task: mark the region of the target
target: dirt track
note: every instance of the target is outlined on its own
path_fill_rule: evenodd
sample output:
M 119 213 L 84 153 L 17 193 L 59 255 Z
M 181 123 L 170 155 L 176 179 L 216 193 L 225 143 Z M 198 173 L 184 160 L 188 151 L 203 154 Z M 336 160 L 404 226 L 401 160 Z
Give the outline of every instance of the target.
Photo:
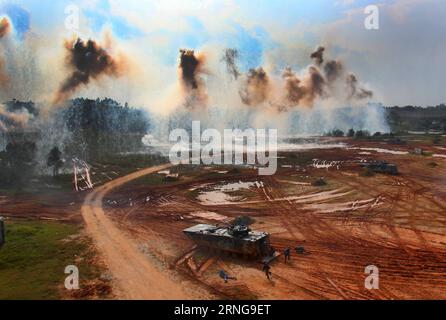
M 88 196 L 82 210 L 88 229 L 96 240 L 116 280 L 118 297 L 147 299 L 210 298 L 211 293 L 220 298 L 243 299 L 436 299 L 445 297 L 444 262 L 446 258 L 444 230 L 446 225 L 444 196 L 446 192 L 443 181 L 445 167 L 442 161 L 435 167 L 429 166 L 431 159 L 409 155 L 385 156 L 402 170 L 399 176 L 378 175 L 371 177 L 361 176 L 356 165 L 352 164 L 360 154 L 347 150 L 318 150 L 310 154 L 310 158 L 342 161 L 344 167 L 327 169 L 313 168 L 311 164 L 304 167 L 282 167 L 275 176 L 259 178 L 255 171 L 246 170 L 241 173 L 212 174 L 212 168 L 197 168 L 197 174 L 185 172 L 179 182 L 173 183 L 150 184 L 145 181 L 131 181 L 145 175 L 167 169 L 169 165 L 143 170 L 105 185 Z M 253 228 L 270 233 L 273 246 L 280 251 L 298 245 L 304 245 L 308 255 L 293 255 L 291 263 L 285 264 L 281 258 L 273 264 L 273 281 L 267 281 L 261 272 L 261 266 L 255 261 L 245 261 L 196 249 L 181 231 L 197 223 L 216 224 L 212 218 L 219 215 L 231 219 L 249 214 L 255 221 Z M 263 182 L 240 194 L 247 199 L 219 204 L 204 204 L 197 199 L 196 190 L 203 192 L 220 183 L 241 183 L 250 181 Z M 377 265 L 380 271 L 380 290 L 366 290 L 364 286 L 364 266 Z M 217 276 L 222 269 L 237 277 L 237 281 L 226 284 Z M 330 182 L 326 187 L 314 187 L 308 182 L 322 175 Z M 166 264 L 170 272 L 159 272 L 158 263 Z M 150 254 L 150 258 L 141 253 L 137 248 L 137 244 Z
M 81 209 L 82 215 L 86 223 L 87 230 L 95 241 L 99 250 L 103 255 L 116 284 L 115 293 L 119 298 L 128 299 L 150 299 L 154 300 L 169 299 L 185 299 L 198 298 L 192 294 L 184 292 L 181 282 L 172 280 L 167 273 L 161 273 L 137 247 L 135 242 L 127 236 L 108 219 L 102 208 L 102 202 L 105 195 L 112 190 L 130 181 L 141 177 L 145 175 L 169 168 L 171 164 L 145 169 L 115 180 L 108 183 L 93 191 L 87 196 Z
M 202 173 L 191 179 L 184 174 L 182 180 L 176 184 L 147 185 L 143 183 L 129 184 L 115 190 L 106 196 L 111 204 L 105 208 L 115 224 L 127 229 L 161 261 L 167 262 L 179 275 L 187 274 L 203 287 L 214 289 L 220 296 L 238 299 L 444 299 L 446 283 L 444 279 L 445 244 L 444 193 L 444 163 L 440 162 L 436 168 L 429 167 L 430 158 L 407 155 L 386 156 L 390 161 L 397 163 L 402 172 L 399 176 L 377 175 L 373 177 L 360 176 L 357 166 L 351 164 L 359 154 L 346 150 L 319 150 L 312 153 L 310 158 L 344 161 L 341 168 L 319 169 L 308 166 L 301 168 L 281 168 L 275 176 L 260 178 L 248 169 L 241 174 L 206 174 L 207 168 L 198 169 Z M 196 223 L 216 224 L 215 214 L 232 219 L 246 214 L 256 220 L 253 228 L 270 233 L 273 246 L 279 251 L 298 245 L 305 245 L 308 255 L 293 255 L 291 263 L 285 264 L 281 258 L 273 264 L 273 282 L 266 281 L 258 264 L 231 257 L 219 256 L 197 250 L 191 252 L 192 244 L 180 231 Z M 205 205 L 196 198 L 196 191 L 214 190 L 213 185 L 262 180 L 262 187 L 252 187 L 249 193 L 241 193 L 245 200 Z M 364 267 L 375 264 L 380 269 L 380 290 L 367 290 L 364 285 Z M 327 187 L 319 188 L 300 184 L 324 175 L 329 183 Z M 238 278 L 225 285 L 217 275 L 222 268 Z M 210 211 L 213 215 L 201 215 Z M 129 196 L 133 205 L 129 205 Z

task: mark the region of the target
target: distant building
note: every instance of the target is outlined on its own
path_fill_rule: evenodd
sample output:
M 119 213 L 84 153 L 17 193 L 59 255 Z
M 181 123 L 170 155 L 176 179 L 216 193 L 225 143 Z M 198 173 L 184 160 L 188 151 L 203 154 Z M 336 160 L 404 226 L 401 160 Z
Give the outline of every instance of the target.
M 386 162 L 378 161 L 377 162 L 373 162 L 365 163 L 361 164 L 362 167 L 370 170 L 376 173 L 388 174 L 393 175 L 398 175 L 398 167 L 394 164 L 390 164 Z

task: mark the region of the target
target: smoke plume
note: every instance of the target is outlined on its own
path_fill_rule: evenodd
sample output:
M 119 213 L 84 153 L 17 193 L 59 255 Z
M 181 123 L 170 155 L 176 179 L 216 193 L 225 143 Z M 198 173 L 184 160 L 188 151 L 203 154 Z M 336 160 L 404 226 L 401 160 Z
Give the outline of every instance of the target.
M 359 100 L 373 98 L 373 92 L 359 87 L 358 80 L 352 73 L 346 79 L 345 74 L 345 67 L 342 61 L 334 60 L 329 60 L 325 62 L 324 57 L 325 47 L 319 46 L 317 50 L 311 54 L 310 58 L 314 60 L 317 65 L 311 65 L 306 68 L 300 76 L 288 66 L 282 73 L 282 83 L 275 77 L 271 77 L 265 72 L 263 68 L 253 69 L 249 71 L 240 91 L 240 95 L 243 103 L 250 106 L 257 105 L 267 102 L 279 112 L 286 111 L 298 107 L 313 107 L 318 99 L 322 99 L 335 98 L 333 101 L 346 102 L 353 100 Z M 276 92 L 277 88 L 283 88 L 284 92 Z M 345 78 L 347 82 L 347 90 L 345 90 Z M 341 90 L 339 86 L 343 86 Z
M 348 97 L 350 99 L 357 99 L 359 100 L 371 98 L 373 97 L 373 92 L 369 90 L 362 88 L 358 88 L 358 80 L 356 76 L 352 73 L 350 73 L 347 77 L 346 81 L 347 85 L 347 89 L 349 94 Z
M 286 68 L 282 76 L 285 82 L 285 101 L 283 104 L 287 106 L 287 108 L 299 106 L 313 107 L 314 103 L 317 98 L 327 98 L 326 85 L 326 81 L 320 71 L 315 66 L 310 66 L 307 73 L 302 80 L 298 78 L 295 72 L 289 67 Z
M 8 19 L 8 18 L 5 17 L 0 20 L 0 39 L 4 37 L 9 33 L 11 29 L 11 25 Z
M 282 76 L 285 82 L 286 97 L 286 101 L 285 105 L 288 107 L 299 105 L 306 93 L 301 81 L 293 71 L 290 67 L 287 67 L 284 72 Z
M 250 106 L 255 106 L 260 104 L 266 102 L 269 95 L 270 87 L 270 80 L 267 74 L 262 67 L 255 69 L 250 69 L 246 76 L 246 80 L 242 88 L 239 93 L 243 103 Z
M 227 71 L 236 81 L 240 75 L 240 72 L 237 67 L 237 59 L 239 58 L 239 54 L 238 50 L 234 49 L 226 49 L 224 53 L 224 55 L 222 59 L 225 63 L 226 65 Z
M 186 107 L 193 109 L 196 106 L 202 106 L 206 105 L 207 99 L 207 92 L 205 83 L 201 75 L 205 73 L 204 66 L 205 59 L 204 55 L 196 55 L 194 50 L 180 49 L 180 64 L 179 66 L 182 86 L 186 94 Z
M 317 65 L 321 65 L 324 61 L 324 55 L 325 49 L 323 46 L 319 46 L 316 50 L 316 51 L 311 54 L 311 59 L 314 59 Z
M 329 83 L 332 83 L 338 79 L 342 74 L 344 69 L 343 65 L 340 61 L 334 60 L 330 60 L 325 64 L 324 69 L 324 73 L 326 78 Z
M 8 18 L 5 17 L 0 20 L 0 40 L 1 40 L 9 34 L 11 30 L 11 25 L 8 19 Z M 4 59 L 0 56 L 0 87 L 3 88 L 7 86 L 9 82 L 8 77 L 5 70 L 5 63 Z
M 126 70 L 126 62 L 123 56 L 114 57 L 96 41 L 92 40 L 85 42 L 79 38 L 78 39 L 65 42 L 65 48 L 67 51 L 66 64 L 73 70 L 69 77 L 64 81 L 56 95 L 54 102 L 56 104 L 61 103 L 66 100 L 82 85 L 88 85 L 93 80 L 98 80 L 103 76 L 120 77 Z
M 198 75 L 201 62 L 195 55 L 194 50 L 190 50 L 180 49 L 180 64 L 182 79 L 185 86 L 191 90 L 198 89 L 200 80 Z
M 10 112 L 6 109 L 4 105 L 0 105 L 0 131 L 7 132 L 18 129 L 24 129 L 28 123 L 30 118 L 30 114 L 26 110 L 22 110 L 22 111 L 17 113 L 15 112 Z
M 313 66 L 310 66 L 308 75 L 305 82 L 308 91 L 307 96 L 307 101 L 308 105 L 313 106 L 314 100 L 318 97 L 322 97 L 322 98 L 326 97 L 325 87 L 326 83 L 324 78 L 319 69 Z

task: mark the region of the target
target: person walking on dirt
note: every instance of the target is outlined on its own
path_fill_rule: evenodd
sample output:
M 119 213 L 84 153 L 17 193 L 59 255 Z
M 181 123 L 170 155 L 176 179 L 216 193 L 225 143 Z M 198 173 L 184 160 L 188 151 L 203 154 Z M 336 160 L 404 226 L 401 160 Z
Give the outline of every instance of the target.
M 268 280 L 271 280 L 271 276 L 272 274 L 270 270 L 271 270 L 271 268 L 267 262 L 265 262 L 263 266 L 263 267 L 262 271 L 266 273 L 265 274 Z
M 229 276 L 224 270 L 220 270 L 219 274 L 220 278 L 222 278 L 226 284 L 227 282 L 228 284 L 228 280 L 237 280 L 237 278 Z
M 289 262 L 291 257 L 291 248 L 289 247 L 284 250 L 285 263 Z
M 228 274 L 223 270 L 220 270 L 219 274 L 220 278 L 222 278 L 223 279 L 225 283 L 227 283 L 229 278 Z

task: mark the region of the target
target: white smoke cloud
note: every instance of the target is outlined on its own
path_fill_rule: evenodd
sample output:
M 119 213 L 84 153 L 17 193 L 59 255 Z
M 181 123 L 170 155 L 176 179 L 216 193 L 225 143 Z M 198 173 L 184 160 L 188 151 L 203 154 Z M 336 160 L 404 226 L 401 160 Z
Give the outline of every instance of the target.
M 153 114 L 168 118 L 183 110 L 184 99 L 178 80 L 178 62 L 166 63 L 162 54 L 170 52 L 173 42 L 178 44 L 177 51 L 184 43 L 183 32 L 195 30 L 186 18 L 193 15 L 202 25 L 202 34 L 213 35 L 205 44 L 199 43 L 194 49 L 207 55 L 206 64 L 210 72 L 205 77 L 209 98 L 207 112 L 194 112 L 186 118 L 201 118 L 216 127 L 227 126 L 275 126 L 299 133 L 323 133 L 331 129 L 353 127 L 378 131 L 386 131 L 385 121 L 378 108 L 370 107 L 367 103 L 347 102 L 342 97 L 344 88 L 339 84 L 330 99 L 316 101 L 313 109 L 292 110 L 287 113 L 276 113 L 268 103 L 250 109 L 241 102 L 239 92 L 244 79 L 230 80 L 220 59 L 226 44 L 220 41 L 228 32 L 233 32 L 233 24 L 238 23 L 244 28 L 262 27 L 275 45 L 263 45 L 262 65 L 272 80 L 270 96 L 273 102 L 281 99 L 284 91 L 280 73 L 289 64 L 301 78 L 305 74 L 311 52 L 317 44 L 324 44 L 332 57 L 341 59 L 365 84 L 376 91 L 376 100 L 385 103 L 439 103 L 444 96 L 439 75 L 444 73 L 443 44 L 437 38 L 445 20 L 437 17 L 444 5 L 441 1 L 428 0 L 430 7 L 422 9 L 424 14 L 416 16 L 415 9 L 422 5 L 419 1 L 400 1 L 382 5 L 383 23 L 388 21 L 378 33 L 368 33 L 363 27 L 363 10 L 357 9 L 350 11 L 338 21 L 312 23 L 301 21 L 280 21 L 289 13 L 274 11 L 262 21 L 257 14 L 249 14 L 241 4 L 230 1 L 162 1 L 142 2 L 138 0 L 123 1 L 111 0 L 108 8 L 101 8 L 101 1 L 74 1 L 83 9 L 95 9 L 99 12 L 124 19 L 142 32 L 138 37 L 115 37 L 118 49 L 130 56 L 134 67 L 129 74 L 118 79 L 106 79 L 82 87 L 75 95 L 91 98 L 112 97 L 120 102 L 147 109 Z M 42 11 L 36 11 L 30 1 L 22 1 L 25 7 L 29 6 L 34 21 L 38 21 L 23 42 L 12 41 L 1 48 L 11 62 L 7 73 L 14 75 L 14 91 L 2 92 L 0 97 L 4 100 L 13 98 L 49 101 L 66 74 L 64 59 L 63 39 L 73 35 L 64 28 L 64 6 L 69 1 L 58 3 L 54 21 L 42 22 Z M 106 26 L 99 31 L 92 27 L 94 23 L 83 14 L 81 18 L 81 34 L 100 40 L 111 26 Z M 424 20 L 436 16 L 433 22 Z M 423 33 L 422 43 L 413 40 L 420 39 Z M 342 5 L 353 5 L 344 1 Z

